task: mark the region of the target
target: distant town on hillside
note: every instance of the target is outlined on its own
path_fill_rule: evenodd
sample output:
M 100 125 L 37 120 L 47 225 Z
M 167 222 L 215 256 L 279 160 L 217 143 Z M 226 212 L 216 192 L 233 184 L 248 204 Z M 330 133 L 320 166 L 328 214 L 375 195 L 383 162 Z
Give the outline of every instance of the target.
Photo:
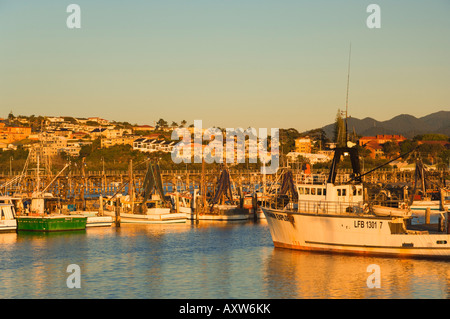
M 69 160 L 79 167 L 83 165 L 89 170 L 125 169 L 130 160 L 138 161 L 150 156 L 157 156 L 167 169 L 176 169 L 180 167 L 170 161 L 170 154 L 178 141 L 171 140 L 171 133 L 175 128 L 184 127 L 193 132 L 193 125 L 184 120 L 178 122 L 159 119 L 151 124 L 139 125 L 96 117 L 82 118 L 68 116 L 14 115 L 11 111 L 6 118 L 0 118 L 0 171 L 19 171 L 26 160 L 35 161 L 38 147 L 40 154 L 51 159 L 52 163 L 57 166 Z M 414 159 L 410 156 L 398 157 L 414 148 L 425 163 L 438 169 L 447 169 L 450 164 L 450 111 L 442 111 L 419 118 L 408 115 L 399 115 L 388 121 L 379 121 L 369 118 L 361 119 L 347 118 L 347 140 L 350 146 L 358 147 L 362 161 L 368 168 L 384 161 L 399 157 L 393 164 L 398 168 L 408 169 Z M 320 128 L 304 132 L 300 132 L 292 128 L 280 128 L 280 152 L 285 164 L 298 167 L 306 163 L 319 167 L 326 167 L 332 158 L 334 148 L 340 143 L 339 139 L 343 118 L 338 114 L 335 122 Z M 238 165 L 248 168 L 257 167 L 247 163 Z

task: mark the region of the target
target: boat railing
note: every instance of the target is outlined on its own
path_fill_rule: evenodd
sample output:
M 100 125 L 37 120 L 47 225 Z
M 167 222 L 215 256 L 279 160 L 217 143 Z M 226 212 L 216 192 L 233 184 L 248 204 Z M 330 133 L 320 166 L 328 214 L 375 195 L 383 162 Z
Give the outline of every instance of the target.
M 324 174 L 303 174 L 303 173 L 295 176 L 295 180 L 296 184 L 307 184 L 318 185 L 322 185 L 326 184 L 327 178 L 328 177 Z
M 282 199 L 280 200 L 275 200 L 269 203 L 271 208 L 287 211 L 299 212 L 301 213 L 324 214 L 363 214 L 367 208 L 362 201 L 358 202 L 330 201 L 312 200 L 307 200 L 287 201 Z
M 372 200 L 370 201 L 370 205 L 374 205 L 387 207 L 394 208 L 401 208 L 403 209 L 408 207 L 408 205 L 407 201 L 399 199 L 390 199 L 388 200 Z

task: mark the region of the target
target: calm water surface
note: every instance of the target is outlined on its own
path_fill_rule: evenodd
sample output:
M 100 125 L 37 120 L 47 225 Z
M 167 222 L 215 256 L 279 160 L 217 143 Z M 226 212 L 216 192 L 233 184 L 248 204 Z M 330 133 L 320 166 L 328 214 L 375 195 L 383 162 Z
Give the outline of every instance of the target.
M 266 221 L 238 223 L 207 222 L 165 225 L 138 225 L 124 224 L 120 227 L 92 228 L 82 232 L 0 234 L 0 298 L 123 298 L 218 299 L 241 298 L 245 299 L 292 298 L 450 298 L 450 263 L 443 261 L 410 260 L 311 253 L 274 248 Z M 69 264 L 77 264 L 81 271 L 81 288 L 68 289 L 66 282 L 70 274 L 66 271 Z M 370 274 L 366 268 L 372 264 L 380 265 L 381 274 L 381 288 L 368 288 L 366 282 Z

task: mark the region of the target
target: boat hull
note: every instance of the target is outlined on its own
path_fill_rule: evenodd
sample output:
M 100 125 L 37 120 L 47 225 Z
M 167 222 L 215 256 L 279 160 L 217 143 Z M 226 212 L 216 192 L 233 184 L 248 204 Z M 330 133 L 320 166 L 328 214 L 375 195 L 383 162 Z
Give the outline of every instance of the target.
M 208 210 L 207 212 L 199 212 L 198 217 L 194 211 L 190 215 L 190 219 L 195 220 L 198 218 L 198 220 L 223 221 L 245 221 L 254 219 L 254 214 L 251 209 L 234 207 L 228 207 L 224 205 L 219 205 L 214 208 L 212 212 Z
M 369 255 L 375 255 L 420 258 L 450 258 L 450 235 L 446 234 L 406 233 L 402 228 L 402 223 L 397 223 L 398 219 L 387 217 L 378 217 L 367 215 L 362 216 L 322 214 L 291 212 L 273 209 L 263 208 L 275 247 L 303 250 L 346 253 Z
M 0 220 L 0 233 L 9 232 L 15 232 L 17 229 L 17 222 L 14 218 L 13 220 Z
M 197 217 L 196 213 L 193 209 L 185 207 L 179 207 L 179 212 L 186 214 L 187 219 L 192 220 L 196 220 L 221 221 L 242 221 L 253 220 L 255 216 L 253 210 L 245 208 L 242 209 L 238 208 L 234 208 L 226 210 L 218 210 L 211 212 L 199 212 Z M 256 215 L 257 219 L 265 219 L 264 213 L 260 210 L 258 210 Z
M 433 213 L 437 212 L 441 212 L 450 211 L 450 209 L 449 205 L 445 204 L 446 209 L 443 211 L 441 210 L 441 206 L 439 202 L 440 201 L 414 201 L 410 207 L 416 214 L 425 213 L 428 207 Z
M 113 218 L 110 216 L 88 216 L 87 219 L 86 227 L 107 227 L 111 226 L 113 222 Z
M 94 211 L 93 212 L 87 211 L 77 211 L 69 213 L 70 216 L 79 217 L 87 217 L 86 227 L 107 227 L 111 226 L 113 222 L 113 218 L 110 216 L 100 216 L 99 217 L 98 212 Z
M 161 210 L 155 211 L 145 214 L 140 214 L 120 213 L 120 222 L 123 223 L 149 224 L 159 224 L 182 223 L 186 223 L 187 218 L 185 213 L 170 213 L 170 210 L 167 211 L 162 209 Z M 111 216 L 115 217 L 115 212 L 104 212 L 105 215 Z
M 60 216 L 46 216 L 42 217 L 28 216 L 21 216 L 17 218 L 17 231 L 31 231 L 46 232 L 67 231 L 84 230 L 86 227 L 87 217 Z

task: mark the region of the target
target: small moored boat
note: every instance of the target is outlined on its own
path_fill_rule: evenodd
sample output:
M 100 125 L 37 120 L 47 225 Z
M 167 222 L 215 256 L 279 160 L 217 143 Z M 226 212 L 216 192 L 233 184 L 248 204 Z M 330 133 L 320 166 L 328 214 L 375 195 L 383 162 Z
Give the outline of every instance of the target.
M 12 203 L 3 201 L 0 204 L 0 232 L 12 232 L 16 231 L 17 227 L 17 223 L 14 205 Z

